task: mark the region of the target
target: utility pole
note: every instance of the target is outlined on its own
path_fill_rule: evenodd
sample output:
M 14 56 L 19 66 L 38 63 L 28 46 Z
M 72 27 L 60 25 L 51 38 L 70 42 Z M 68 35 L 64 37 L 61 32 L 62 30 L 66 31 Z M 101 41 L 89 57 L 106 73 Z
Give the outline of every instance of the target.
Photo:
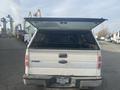
M 12 15 L 8 15 L 7 18 L 9 18 L 10 26 L 10 31 L 12 35 L 14 33 L 13 30 L 14 32 L 13 27 L 13 23 L 14 21 L 12 17 L 10 16 Z
M 7 34 L 6 31 L 6 26 L 7 22 L 5 18 L 3 18 L 5 17 L 1 18 L 1 22 L 3 23 L 3 27 L 2 34 L 6 35 Z
M 30 11 L 28 15 L 28 17 L 32 17 L 32 12 Z

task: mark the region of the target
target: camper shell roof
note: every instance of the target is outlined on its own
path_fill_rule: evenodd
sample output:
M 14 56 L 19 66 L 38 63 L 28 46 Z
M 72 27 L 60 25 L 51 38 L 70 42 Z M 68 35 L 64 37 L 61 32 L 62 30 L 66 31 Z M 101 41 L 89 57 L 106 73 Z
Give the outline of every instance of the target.
M 98 25 L 105 21 L 107 19 L 99 18 L 60 18 L 46 17 L 39 17 L 41 18 L 33 17 L 28 17 L 23 19 L 25 19 L 25 21 L 26 21 L 33 25 L 34 27 L 41 30 L 42 29 L 62 29 L 60 30 L 65 29 L 63 30 L 68 29 L 74 30 L 72 29 L 79 30 L 91 30 L 97 26 Z

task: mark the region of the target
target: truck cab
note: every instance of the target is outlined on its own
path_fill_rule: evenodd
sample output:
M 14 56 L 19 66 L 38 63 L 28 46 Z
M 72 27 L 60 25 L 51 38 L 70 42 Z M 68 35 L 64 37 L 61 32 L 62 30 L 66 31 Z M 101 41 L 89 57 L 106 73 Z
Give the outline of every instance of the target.
M 35 28 L 34 33 L 26 49 L 25 58 L 25 73 L 23 77 L 24 84 L 27 85 L 40 85 L 46 87 L 75 87 L 79 88 L 88 87 L 95 87 L 99 86 L 102 82 L 101 70 L 102 64 L 101 54 L 101 50 L 99 45 L 93 34 L 92 29 L 101 23 L 105 21 L 105 19 L 101 18 L 98 19 L 94 18 L 52 18 L 42 17 L 40 18 L 25 18 L 26 21 Z

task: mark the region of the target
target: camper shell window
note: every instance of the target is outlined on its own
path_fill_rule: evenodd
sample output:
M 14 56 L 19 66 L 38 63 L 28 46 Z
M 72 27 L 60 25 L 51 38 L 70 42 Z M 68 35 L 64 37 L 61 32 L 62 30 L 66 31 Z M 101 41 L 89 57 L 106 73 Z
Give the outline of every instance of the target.
M 88 30 L 38 30 L 32 42 L 31 43 L 30 48 L 39 49 L 65 49 L 72 50 L 70 49 L 75 50 L 98 50 L 100 49 L 93 36 L 92 31 Z

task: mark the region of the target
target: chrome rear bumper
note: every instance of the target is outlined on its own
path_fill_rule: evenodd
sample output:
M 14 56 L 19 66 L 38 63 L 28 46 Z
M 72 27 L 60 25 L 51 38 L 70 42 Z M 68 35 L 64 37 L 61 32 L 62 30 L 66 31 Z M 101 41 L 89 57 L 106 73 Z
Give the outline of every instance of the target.
M 61 85 L 60 85 L 54 82 L 56 82 L 56 79 L 54 78 L 59 77 L 63 77 L 63 76 L 50 76 L 44 75 L 46 76 L 32 75 L 24 75 L 23 78 L 24 84 L 27 85 L 40 85 L 46 87 L 82 87 L 80 88 L 85 87 L 96 87 L 100 85 L 101 85 L 102 81 L 102 79 L 99 75 L 99 77 L 91 76 L 93 77 L 86 77 L 76 76 L 78 77 L 74 76 L 65 76 L 64 77 L 68 77 L 72 80 L 71 81 L 69 84 Z

